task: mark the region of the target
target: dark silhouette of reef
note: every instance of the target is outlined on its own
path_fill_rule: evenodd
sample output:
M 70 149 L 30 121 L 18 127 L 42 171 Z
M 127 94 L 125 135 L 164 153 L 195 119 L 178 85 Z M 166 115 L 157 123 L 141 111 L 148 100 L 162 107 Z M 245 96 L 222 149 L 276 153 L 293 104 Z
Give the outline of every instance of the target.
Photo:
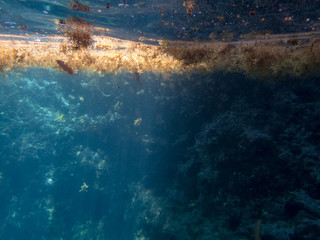
M 310 79 L 302 82 L 293 78 L 285 83 L 275 83 L 257 82 L 239 75 L 225 74 L 227 75 L 215 74 L 198 79 L 199 84 L 189 84 L 181 80 L 181 85 L 190 90 L 180 94 L 181 98 L 170 104 L 175 112 L 171 126 L 166 130 L 177 137 L 169 143 L 171 149 L 154 155 L 152 169 L 143 185 L 154 194 L 143 202 L 145 209 L 139 215 L 140 226 L 143 226 L 144 235 L 154 239 L 196 239 L 304 239 L 308 240 L 317 239 L 319 228 L 317 220 L 320 216 L 319 205 L 320 199 L 318 178 L 320 173 L 319 154 L 320 150 L 318 144 L 320 133 L 319 117 L 320 89 L 317 79 Z M 148 195 L 140 191 L 142 200 Z M 155 214 L 160 209 L 161 215 Z

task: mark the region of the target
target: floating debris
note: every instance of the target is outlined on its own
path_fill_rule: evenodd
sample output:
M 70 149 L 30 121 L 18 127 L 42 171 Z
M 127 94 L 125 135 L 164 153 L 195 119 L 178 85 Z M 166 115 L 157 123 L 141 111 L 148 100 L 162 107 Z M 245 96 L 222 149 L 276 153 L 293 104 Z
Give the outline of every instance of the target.
M 129 6 L 126 2 L 126 0 L 123 0 L 123 2 L 118 4 L 119 7 L 124 7 L 122 6 L 126 7 L 130 7 Z
M 146 6 L 145 2 L 139 2 L 132 5 L 135 7 L 145 7 Z
M 195 1 L 193 0 L 186 0 L 188 1 L 184 1 L 183 4 L 183 5 L 186 9 L 187 16 L 191 16 L 192 14 L 192 12 L 195 7 Z
M 27 28 L 27 25 L 19 25 L 18 28 L 24 30 L 28 29 Z
M 16 22 L 12 21 L 7 21 L 5 22 L 4 23 L 4 24 L 11 25 L 16 25 Z

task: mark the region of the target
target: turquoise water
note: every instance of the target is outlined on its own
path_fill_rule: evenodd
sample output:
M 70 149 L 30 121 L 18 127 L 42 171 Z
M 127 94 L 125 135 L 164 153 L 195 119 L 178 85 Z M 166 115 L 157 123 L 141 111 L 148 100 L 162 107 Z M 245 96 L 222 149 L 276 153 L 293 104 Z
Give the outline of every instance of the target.
M 113 74 L 78 73 L 71 75 L 51 69 L 30 68 L 2 73 L 0 84 L 0 239 L 13 240 L 27 239 L 32 240 L 210 240 L 238 239 L 245 240 L 318 240 L 320 233 L 320 163 L 319 159 L 320 99 L 319 77 L 312 76 L 307 79 L 286 78 L 281 80 L 249 77 L 239 73 L 183 74 L 160 74 L 145 72 L 140 74 L 141 86 L 133 73 L 123 71 Z M 80 1 L 91 8 L 91 12 L 72 11 L 69 7 L 70 1 L 40 1 L 1 1 L 1 34 L 20 34 L 40 32 L 47 34 L 62 34 L 53 20 L 64 19 L 70 15 L 82 17 L 98 26 L 112 29 L 111 35 L 130 40 L 147 33 L 159 39 L 208 39 L 211 32 L 224 33 L 227 29 L 237 38 L 240 34 L 266 30 L 278 33 L 307 31 L 318 26 L 319 1 L 214 1 L 196 1 L 191 16 L 188 15 L 182 1 L 147 1 L 126 1 L 127 6 L 121 1 L 110 1 L 108 9 L 105 1 Z M 293 16 L 293 20 L 283 21 L 283 17 Z M 261 18 L 267 19 L 261 24 Z M 20 27 L 26 24 L 26 30 Z

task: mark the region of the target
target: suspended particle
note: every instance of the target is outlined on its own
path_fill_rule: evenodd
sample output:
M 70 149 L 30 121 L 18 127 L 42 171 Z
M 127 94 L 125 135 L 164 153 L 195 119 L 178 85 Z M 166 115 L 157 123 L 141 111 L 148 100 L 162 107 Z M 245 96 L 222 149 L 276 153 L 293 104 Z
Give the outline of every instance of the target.
M 106 8 L 109 9 L 110 5 L 109 6 L 109 2 L 106 3 Z
M 56 25 L 65 25 L 65 20 L 62 19 L 58 19 L 56 23 L 58 24 Z
M 224 22 L 225 20 L 224 16 L 218 16 L 219 21 Z
M 195 3 L 194 0 L 186 0 L 188 1 L 184 1 L 183 4 L 183 5 L 186 9 L 187 16 L 191 16 L 192 15 L 192 11 L 195 7 Z
M 24 25 L 19 25 L 18 28 L 24 30 L 28 29 L 27 28 L 27 25 L 23 24 Z
M 293 18 L 291 17 L 285 17 L 284 20 L 285 22 L 289 22 L 293 20 Z

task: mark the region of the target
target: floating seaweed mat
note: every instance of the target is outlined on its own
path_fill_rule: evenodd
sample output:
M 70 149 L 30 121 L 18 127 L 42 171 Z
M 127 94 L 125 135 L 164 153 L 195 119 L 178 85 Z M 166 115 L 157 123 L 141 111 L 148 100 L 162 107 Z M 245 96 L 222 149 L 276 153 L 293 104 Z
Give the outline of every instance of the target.
M 75 50 L 65 38 L 60 36 L 46 37 L 34 40 L 34 37 L 26 36 L 0 35 L 0 71 L 4 72 L 16 69 L 24 69 L 32 67 L 52 68 L 61 71 L 61 67 L 68 74 L 80 71 L 94 71 L 101 74 L 110 73 L 116 73 L 121 70 L 126 70 L 136 74 L 140 74 L 145 71 L 152 71 L 157 73 L 166 72 L 180 73 L 191 72 L 208 73 L 216 71 L 231 72 L 238 72 L 258 77 L 283 78 L 289 75 L 299 77 L 314 75 L 320 75 L 320 34 L 315 32 L 286 35 L 263 35 L 249 39 L 233 42 L 195 41 L 191 42 L 185 41 L 160 41 L 154 40 L 154 44 L 124 40 L 109 37 L 93 36 L 94 44 L 88 48 Z M 61 61 L 66 65 L 60 64 L 57 60 Z

